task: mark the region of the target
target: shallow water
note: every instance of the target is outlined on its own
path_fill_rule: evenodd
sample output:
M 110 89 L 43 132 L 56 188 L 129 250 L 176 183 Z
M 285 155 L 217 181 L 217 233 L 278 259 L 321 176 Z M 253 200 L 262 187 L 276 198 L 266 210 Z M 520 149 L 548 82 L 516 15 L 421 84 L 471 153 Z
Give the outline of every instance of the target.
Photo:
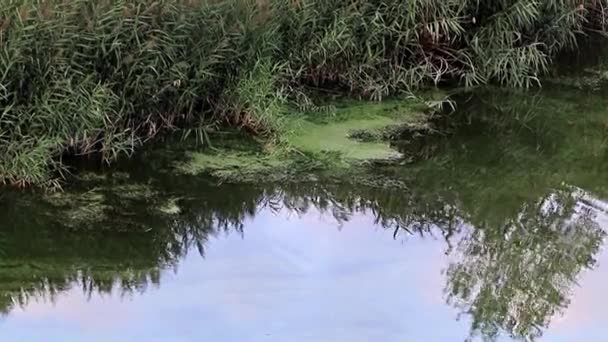
M 56 195 L 5 192 L 0 195 L 0 311 L 0 340 L 17 341 L 445 341 L 483 340 L 608 341 L 608 308 L 603 291 L 608 280 L 608 253 L 604 245 L 608 219 L 607 147 L 608 103 L 599 95 L 565 92 L 549 92 L 534 96 L 527 94 L 484 94 L 460 106 L 458 125 L 450 128 L 450 135 L 404 144 L 410 164 L 375 166 L 372 173 L 397 182 L 371 186 L 327 181 L 299 184 L 218 185 L 203 177 L 178 175 L 165 168 L 172 163 L 163 154 L 152 150 L 105 173 L 80 173 L 81 184 Z

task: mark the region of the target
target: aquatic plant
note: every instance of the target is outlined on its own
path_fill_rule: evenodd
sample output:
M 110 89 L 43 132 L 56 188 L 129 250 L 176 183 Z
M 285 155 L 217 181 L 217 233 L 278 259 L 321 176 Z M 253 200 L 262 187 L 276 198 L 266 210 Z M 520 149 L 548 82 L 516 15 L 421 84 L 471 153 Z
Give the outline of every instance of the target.
M 256 134 L 267 134 L 280 131 L 283 103 L 288 100 L 299 103 L 299 107 L 313 108 L 310 98 L 310 88 L 320 88 L 380 100 L 390 94 L 414 91 L 424 85 L 455 80 L 469 86 L 491 82 L 512 86 L 529 86 L 538 82 L 538 75 L 547 69 L 552 55 L 558 50 L 576 45 L 576 34 L 586 29 L 604 30 L 607 0 L 494 0 L 490 1 L 462 0 L 383 0 L 361 1 L 325 0 L 163 0 L 151 2 L 143 0 L 98 1 L 94 0 L 4 0 L 0 9 L 0 181 L 17 185 L 55 185 L 56 176 L 66 170 L 61 156 L 98 154 L 103 162 L 110 162 L 120 155 L 131 154 L 137 147 L 163 133 L 179 127 L 194 130 L 202 141 L 208 141 L 209 123 L 217 122 L 239 127 Z

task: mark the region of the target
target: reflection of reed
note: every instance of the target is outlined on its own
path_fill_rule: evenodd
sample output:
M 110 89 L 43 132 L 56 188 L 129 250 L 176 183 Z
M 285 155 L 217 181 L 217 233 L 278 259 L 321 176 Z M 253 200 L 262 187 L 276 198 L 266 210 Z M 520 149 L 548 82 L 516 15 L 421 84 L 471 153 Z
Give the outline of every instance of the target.
M 148 284 L 158 284 L 161 269 L 176 266 L 181 258 L 194 247 L 204 257 L 206 241 L 219 234 L 231 233 L 244 234 L 244 222 L 263 209 L 278 211 L 287 210 L 302 215 L 313 208 L 334 217 L 338 223 L 348 221 L 354 212 L 373 215 L 377 224 L 393 230 L 395 237 L 403 233 L 427 234 L 435 230 L 447 236 L 458 224 L 458 215 L 453 207 L 439 202 L 414 200 L 402 191 L 387 189 L 315 184 L 292 184 L 284 186 L 236 186 L 226 185 L 220 188 L 206 187 L 195 189 L 188 187 L 179 201 L 180 210 L 178 215 L 165 215 L 145 205 L 148 199 L 112 201 L 121 208 L 110 208 L 111 215 L 101 215 L 90 218 L 91 222 L 76 230 L 70 223 L 65 226 L 63 210 L 72 211 L 72 208 L 50 206 L 34 198 L 24 201 L 21 194 L 12 194 L 17 197 L 0 205 L 0 215 L 4 223 L 2 230 L 5 257 L 0 265 L 0 289 L 6 313 L 15 304 L 25 304 L 30 297 L 53 298 L 55 294 L 79 284 L 86 293 L 145 289 Z M 139 227 L 136 231 L 128 231 L 125 227 Z

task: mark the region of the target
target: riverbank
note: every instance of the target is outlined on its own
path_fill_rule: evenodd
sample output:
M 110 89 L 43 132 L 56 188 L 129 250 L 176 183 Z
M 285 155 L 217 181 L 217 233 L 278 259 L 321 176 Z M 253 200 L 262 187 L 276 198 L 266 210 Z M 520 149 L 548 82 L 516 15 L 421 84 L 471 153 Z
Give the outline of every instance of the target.
M 213 1 L 166 0 L 150 3 L 144 0 L 126 0 L 118 3 L 88 0 L 60 1 L 19 0 L 6 3 L 0 9 L 0 159 L 0 182 L 21 187 L 34 185 L 46 188 L 58 186 L 67 172 L 65 158 L 93 156 L 108 164 L 170 134 L 197 135 L 202 142 L 209 143 L 209 131 L 237 129 L 271 141 L 289 140 L 282 127 L 284 106 L 298 109 L 292 113 L 325 111 L 313 94 L 322 92 L 377 101 L 392 96 L 418 95 L 421 88 L 442 84 L 470 87 L 490 83 L 513 87 L 528 87 L 537 84 L 540 76 L 550 68 L 551 56 L 576 44 L 577 33 L 589 29 L 604 31 L 603 2 L 518 2 L 513 6 L 492 2 L 406 2 L 394 0 L 354 2 L 318 0 L 235 0 Z M 358 153 L 387 152 L 371 144 Z M 310 144 L 295 139 L 294 144 Z

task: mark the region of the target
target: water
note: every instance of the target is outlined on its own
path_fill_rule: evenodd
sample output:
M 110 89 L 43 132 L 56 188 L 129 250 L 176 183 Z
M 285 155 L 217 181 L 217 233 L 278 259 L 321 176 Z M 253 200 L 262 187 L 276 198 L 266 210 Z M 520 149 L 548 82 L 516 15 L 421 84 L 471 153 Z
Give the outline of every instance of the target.
M 412 162 L 401 165 L 374 166 L 373 173 L 397 181 L 386 187 L 323 181 L 301 184 L 216 185 L 203 177 L 180 176 L 166 170 L 170 157 L 154 149 L 102 174 L 81 173 L 83 183 L 60 194 L 3 192 L 0 196 L 0 340 L 6 341 L 446 341 L 482 340 L 607 341 L 608 305 L 603 301 L 608 272 L 608 256 L 604 244 L 608 226 L 607 133 L 607 102 L 601 95 L 554 91 L 535 96 L 489 92 L 462 103 L 449 134 L 401 145 Z

